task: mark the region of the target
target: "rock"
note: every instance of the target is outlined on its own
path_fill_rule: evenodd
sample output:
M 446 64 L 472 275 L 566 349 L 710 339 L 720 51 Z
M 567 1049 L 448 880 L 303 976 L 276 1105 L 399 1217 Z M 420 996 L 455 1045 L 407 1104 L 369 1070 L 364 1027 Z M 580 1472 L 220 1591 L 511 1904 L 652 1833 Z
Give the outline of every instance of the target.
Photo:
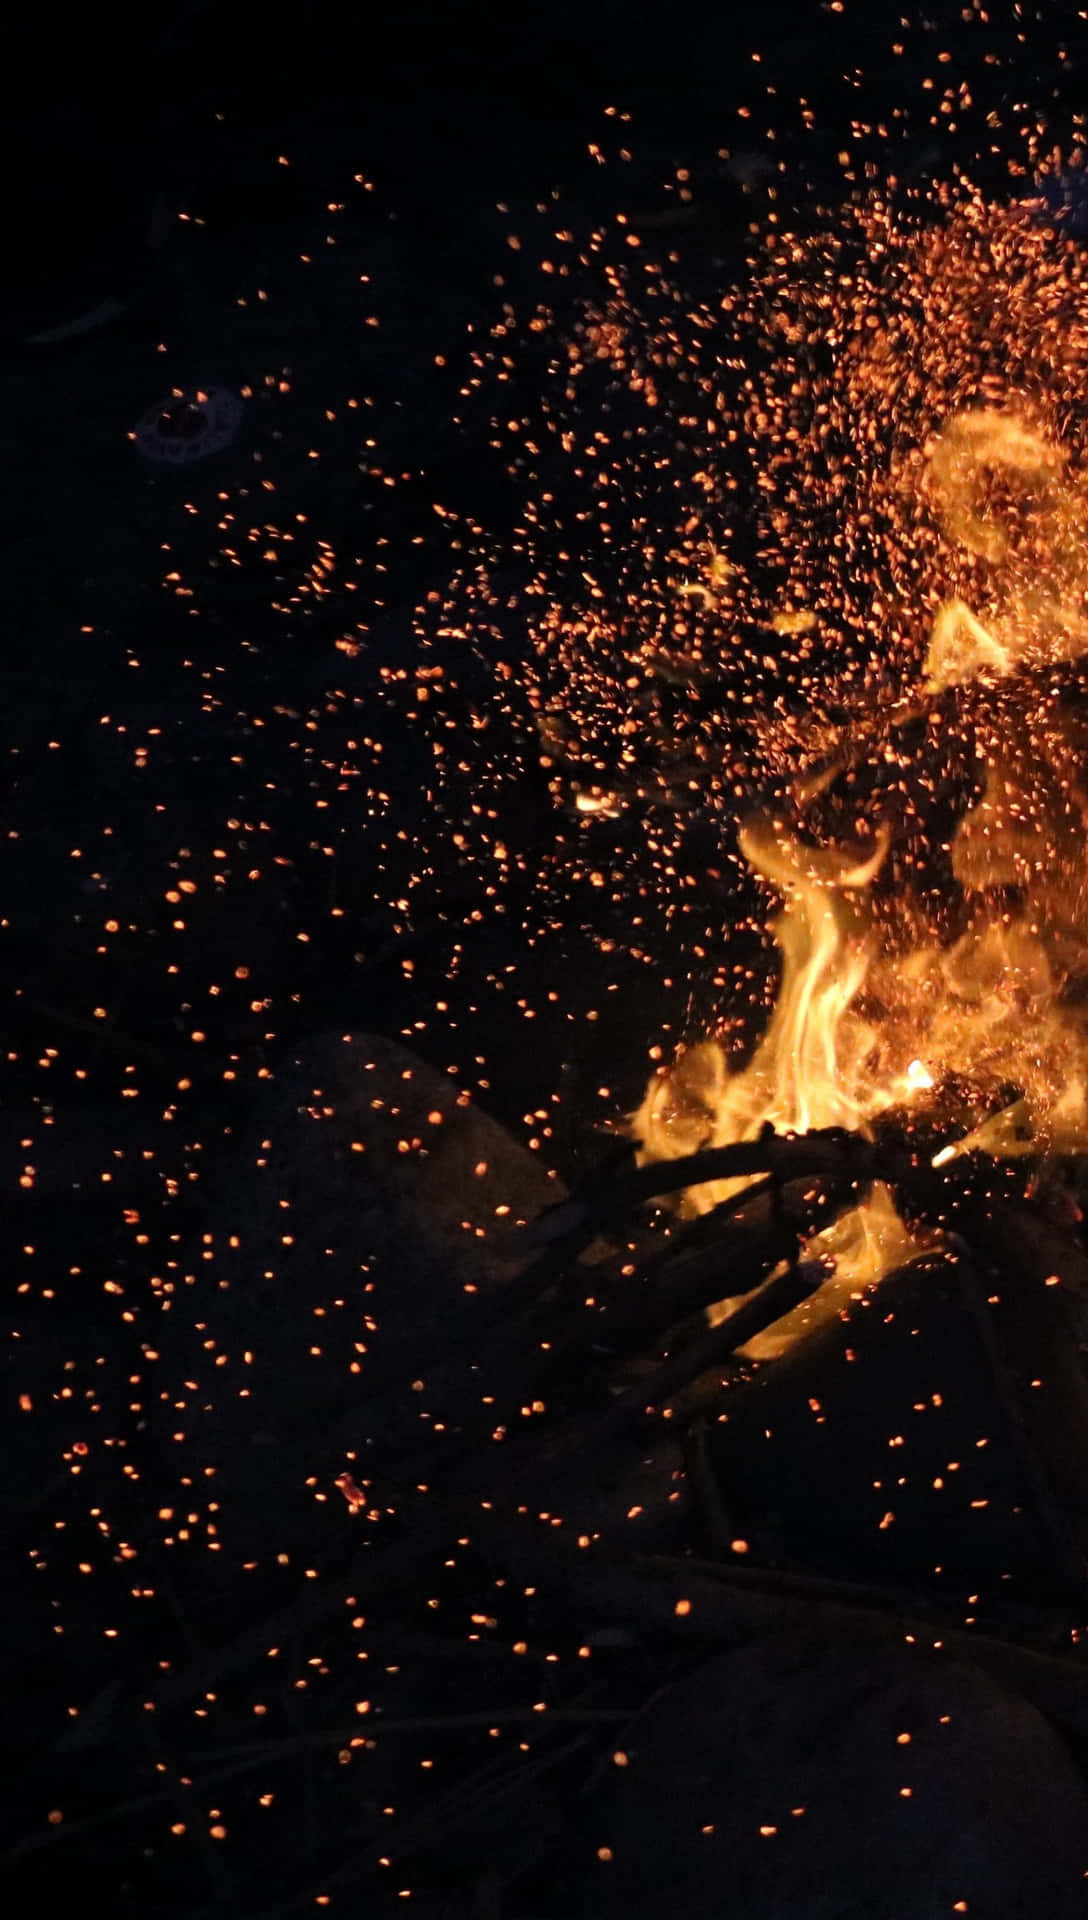
M 563 1892 L 567 1912 L 622 1915 L 629 1920 L 670 1912 L 695 1920 L 940 1920 L 962 1911 L 979 1920 L 1074 1920 L 1088 1905 L 1088 1792 L 1061 1740 L 1041 1713 L 973 1667 L 915 1647 L 857 1648 L 815 1632 L 771 1638 L 714 1660 L 658 1697 L 624 1733 L 584 1802 L 584 1857 Z
M 365 1035 L 318 1034 L 297 1047 L 280 1069 L 267 1110 L 259 1116 L 252 1156 L 223 1204 L 244 1242 L 249 1271 L 291 1266 L 304 1297 L 334 1275 L 360 1292 L 359 1275 L 374 1274 L 383 1325 L 414 1322 L 420 1313 L 441 1313 L 467 1290 L 500 1288 L 523 1259 L 505 1244 L 511 1229 L 564 1196 L 562 1184 L 496 1121 L 473 1104 L 458 1084 L 394 1040 Z M 289 1254 L 282 1252 L 285 1230 L 293 1236 Z

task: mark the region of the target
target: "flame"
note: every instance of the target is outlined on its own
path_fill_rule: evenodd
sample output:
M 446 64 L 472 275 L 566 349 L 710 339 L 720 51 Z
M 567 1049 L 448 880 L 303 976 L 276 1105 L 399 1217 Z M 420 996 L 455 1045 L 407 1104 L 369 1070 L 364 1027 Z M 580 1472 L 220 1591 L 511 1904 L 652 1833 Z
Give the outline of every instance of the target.
M 878 1032 L 858 1011 L 857 1001 L 877 954 L 865 907 L 867 890 L 887 857 L 890 836 L 883 832 L 870 849 L 808 848 L 779 825 L 754 821 L 740 834 L 741 849 L 751 866 L 784 897 L 784 907 L 772 926 L 782 960 L 781 987 L 772 1017 L 748 1067 L 731 1074 L 723 1050 L 710 1040 L 688 1051 L 673 1071 L 654 1079 L 633 1122 L 643 1160 L 675 1157 L 704 1146 L 719 1146 L 757 1137 L 767 1123 L 782 1132 L 841 1126 L 866 1131 L 870 1117 L 931 1083 L 925 1063 L 914 1057 L 882 1078 L 875 1062 Z M 813 1239 L 809 1252 L 829 1254 L 835 1262 L 835 1282 L 823 1291 L 819 1311 L 860 1288 L 920 1247 L 899 1217 L 888 1189 L 878 1186 L 867 1203 Z M 787 1347 L 813 1322 L 814 1305 L 808 1301 L 742 1350 L 750 1358 L 770 1358 Z M 739 1178 L 708 1183 L 690 1192 L 690 1209 L 705 1212 L 750 1184 Z M 732 1300 L 709 1314 L 712 1325 L 736 1308 Z
M 844 1022 L 868 973 L 873 951 L 862 913 L 853 900 L 869 884 L 887 853 L 886 837 L 865 857 L 839 849 L 807 849 L 779 827 L 755 821 L 740 836 L 741 849 L 755 870 L 784 894 L 785 904 L 773 927 L 783 963 L 782 986 L 771 1020 L 746 1070 L 731 1074 L 720 1047 L 708 1041 L 682 1057 L 679 1072 L 653 1080 L 634 1122 L 646 1159 L 657 1159 L 755 1137 L 768 1122 L 779 1131 L 858 1125 L 867 1117 L 871 1096 L 866 1090 L 864 1067 L 873 1037 L 861 1019 Z M 711 1183 L 691 1194 L 691 1204 L 701 1211 L 715 1205 L 747 1183 L 743 1180 Z
M 938 497 L 946 533 L 954 541 L 995 565 L 1007 559 L 1009 534 L 1001 519 L 987 511 L 984 502 L 987 481 L 994 473 L 1014 478 L 1021 493 L 1049 485 L 1061 472 L 1064 462 L 1060 449 L 1016 417 L 992 408 L 982 408 L 954 415 L 928 448 L 929 480 Z
M 1004 678 L 1022 664 L 1051 664 L 1077 658 L 1088 649 L 1088 624 L 1080 609 L 1082 583 L 1075 571 L 1072 593 L 1061 589 L 1060 557 L 1067 542 L 1081 540 L 1088 529 L 1088 513 L 1062 449 L 1044 433 L 1009 413 L 982 408 L 954 415 L 929 445 L 927 479 L 947 539 L 988 564 L 993 576 L 989 618 L 980 617 L 965 600 L 952 596 L 939 609 L 932 630 L 925 667 L 927 687 L 934 692 L 987 674 Z
M 633 1122 L 645 1160 L 753 1138 L 769 1123 L 777 1132 L 841 1126 L 868 1132 L 879 1115 L 924 1099 L 957 1075 L 979 1090 L 1013 1088 L 998 1114 L 940 1153 L 1058 1151 L 1088 1141 L 1088 973 L 1082 934 L 1088 914 L 1088 796 L 1081 787 L 1084 742 L 1057 710 L 1054 688 L 975 726 L 982 792 L 960 817 L 948 849 L 966 913 L 966 928 L 950 943 L 924 936 L 903 948 L 880 933 L 872 895 L 893 838 L 889 824 L 855 847 L 809 845 L 801 813 L 833 783 L 842 761 L 793 784 L 794 818 L 752 819 L 739 835 L 741 855 L 784 904 L 772 926 L 783 967 L 772 1016 L 746 1067 L 734 1072 L 718 1042 L 702 1041 L 651 1083 Z M 987 684 L 1027 689 L 1029 675 L 1088 654 L 1080 558 L 1088 531 L 1088 503 L 1061 447 L 1027 417 L 988 407 L 952 415 L 927 448 L 922 489 L 939 517 L 946 558 L 981 568 L 978 607 L 956 592 L 938 604 L 916 697 L 922 701 Z M 745 1350 L 759 1358 L 782 1351 L 811 1323 L 919 1249 L 884 1188 L 812 1244 L 835 1258 L 836 1278 L 827 1296 L 805 1306 Z M 688 1208 L 705 1211 L 747 1184 L 740 1179 L 691 1190 Z M 730 1301 L 711 1311 L 714 1320 L 736 1309 Z

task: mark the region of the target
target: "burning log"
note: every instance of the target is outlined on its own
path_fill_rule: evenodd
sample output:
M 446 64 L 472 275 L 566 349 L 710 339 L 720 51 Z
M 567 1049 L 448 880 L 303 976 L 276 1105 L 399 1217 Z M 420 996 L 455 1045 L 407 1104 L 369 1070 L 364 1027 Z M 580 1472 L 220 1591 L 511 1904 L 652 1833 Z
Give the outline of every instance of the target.
M 671 1398 L 690 1381 L 728 1359 L 754 1335 L 779 1320 L 812 1295 L 833 1270 L 831 1261 L 812 1260 L 778 1270 L 725 1320 L 685 1342 L 644 1379 L 621 1395 L 608 1411 L 609 1426 L 650 1405 L 668 1414 Z
M 587 1358 L 591 1351 L 622 1355 L 672 1343 L 685 1322 L 720 1300 L 749 1295 L 780 1263 L 796 1261 L 802 1243 L 834 1220 L 847 1207 L 857 1203 L 853 1187 L 812 1179 L 785 1182 L 763 1181 L 693 1222 L 681 1224 L 659 1251 L 639 1261 L 626 1254 L 612 1256 L 577 1276 L 584 1288 L 590 1285 L 598 1307 L 590 1320 L 559 1332 L 551 1344 L 555 1371 Z
M 899 1168 L 899 1156 L 882 1151 L 870 1141 L 843 1128 L 831 1127 L 804 1133 L 780 1135 L 768 1127 L 757 1140 L 743 1140 L 666 1159 L 656 1159 L 623 1173 L 603 1192 L 577 1194 L 542 1213 L 518 1238 L 525 1247 L 543 1246 L 592 1220 L 599 1229 L 648 1201 L 683 1192 L 701 1184 L 732 1178 L 770 1174 L 779 1182 L 825 1177 L 854 1183 L 860 1187 L 892 1176 Z

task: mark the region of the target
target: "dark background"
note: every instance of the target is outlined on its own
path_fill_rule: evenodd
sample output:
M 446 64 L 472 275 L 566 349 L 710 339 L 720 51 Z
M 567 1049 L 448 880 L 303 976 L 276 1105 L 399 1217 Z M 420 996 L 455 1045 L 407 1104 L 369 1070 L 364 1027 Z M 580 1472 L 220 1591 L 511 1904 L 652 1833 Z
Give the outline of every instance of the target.
M 514 788 L 509 826 L 527 861 L 502 915 L 468 928 L 478 886 L 451 868 L 444 823 L 424 801 L 428 758 L 381 678 L 413 660 L 412 606 L 450 570 L 431 507 L 437 496 L 501 535 L 511 505 L 483 425 L 454 430 L 434 361 L 492 323 L 509 222 L 558 184 L 569 220 L 588 223 L 621 200 L 653 213 L 677 164 L 691 165 L 703 214 L 680 243 L 694 282 L 741 268 L 748 207 L 717 150 L 764 152 L 775 127 L 797 204 L 842 190 L 836 158 L 855 118 L 889 125 L 873 156 L 918 165 L 935 139 L 922 82 L 949 49 L 973 86 L 959 146 L 1000 177 L 1021 100 L 1056 100 L 1056 121 L 1079 109 L 1084 46 L 1064 37 L 1076 9 L 993 7 L 986 27 L 943 5 L 901 34 L 885 7 L 761 4 L 688 12 L 645 5 L 269 7 L 226 0 L 127 15 L 27 13 L 8 30 L 1 382 L 7 456 L 2 479 L 5 803 L 0 958 L 6 1077 L 2 1114 L 16 1344 L 6 1396 L 14 1431 L 6 1454 L 9 1758 L 19 1789 L 13 1845 L 59 1796 L 86 1819 L 137 1793 L 131 1754 L 49 1775 L 68 1706 L 127 1686 L 177 1633 L 176 1619 L 128 1631 L 127 1583 L 90 1516 L 100 1507 L 136 1539 L 153 1526 L 96 1439 L 123 1433 L 163 1504 L 179 1469 L 130 1423 L 126 1382 L 144 1336 L 102 1287 L 119 1273 L 135 1296 L 176 1235 L 191 1253 L 207 1223 L 201 1193 L 261 1122 L 267 1083 L 300 1034 L 330 1023 L 404 1034 L 439 1065 L 453 1064 L 511 1127 L 562 1086 L 553 1155 L 571 1175 L 642 1092 L 648 1046 L 699 1031 L 713 1010 L 704 969 L 663 914 L 653 969 L 603 950 L 597 909 L 578 899 L 560 930 L 527 950 L 535 876 L 565 830 L 532 768 Z M 173 1892 L 156 1830 L 59 1851 L 46 1868 L 47 1893 L 89 1881 L 135 1911 L 280 1911 L 262 1872 L 260 1831 L 246 1828 L 225 1888 L 189 1857 Z M 144 466 L 125 435 L 172 384 L 255 389 L 236 448 L 182 474 Z M 223 504 L 256 524 L 262 478 L 313 533 L 298 567 L 224 566 Z M 370 632 L 356 660 L 335 650 L 353 612 L 337 594 L 303 618 L 280 613 L 324 537 L 357 556 Z M 113 293 L 132 303 L 114 325 L 52 350 L 33 349 L 27 335 Z M 299 1845 L 299 1889 L 321 1884 L 321 1793 L 310 1783 Z M 532 998 L 559 980 L 562 999 L 526 1040 L 503 970 Z M 630 163 L 597 168 L 586 145 L 617 132 L 604 107 L 630 112 Z M 338 779 L 364 731 L 386 749 L 381 778 Z M 234 839 L 221 859 L 225 820 L 249 820 L 263 879 L 250 885 Z M 352 1546 L 319 1512 L 299 1551 L 334 1561 Z M 198 1572 L 178 1574 L 181 1612 L 215 1640 Z M 368 391 L 377 452 L 367 460 L 346 396 Z M 240 1599 L 258 1614 L 290 1594 L 293 1572 Z M 167 1363 L 180 1381 L 198 1343 L 189 1327 Z M 410 913 L 396 907 L 411 874 L 432 867 Z M 799 138 L 797 94 L 817 108 L 818 134 Z M 252 1522 L 272 1542 L 281 1523 L 272 1501 Z M 362 803 L 376 784 L 388 798 L 376 826 Z M 118 1606 L 127 1629 L 119 1648 L 102 1637 Z M 446 975 L 453 940 L 465 949 L 453 991 Z M 328 203 L 344 203 L 327 252 Z M 182 909 L 165 897 L 192 878 Z M 266 388 L 289 366 L 289 393 Z
M 1072 6 L 970 8 L 943 4 L 898 16 L 878 6 L 797 0 L 678 11 L 627 0 L 518 9 L 465 4 L 410 4 L 385 11 L 329 0 L 270 9 L 251 0 L 193 1 L 149 9 L 135 24 L 110 6 L 63 24 L 48 9 L 24 15 L 7 34 L 8 124 L 13 142 L 6 219 L 12 295 L 28 301 L 59 267 L 55 246 L 88 268 L 121 250 L 126 229 L 135 234 L 158 189 L 173 194 L 210 175 L 227 184 L 235 170 L 233 141 L 247 143 L 251 164 L 317 123 L 349 140 L 354 157 L 395 194 L 410 191 L 430 208 L 450 207 L 472 186 L 509 193 L 547 188 L 565 173 L 608 102 L 635 113 L 640 166 L 695 153 L 707 143 L 765 148 L 768 125 L 788 140 L 798 94 L 814 104 L 827 149 L 837 148 L 851 120 L 906 122 L 910 139 L 930 138 L 920 80 L 940 73 L 939 56 L 969 71 L 977 128 L 998 103 L 1047 101 L 1057 81 L 1067 107 L 1077 105 L 1078 14 Z M 754 108 L 746 127 L 736 121 L 740 107 Z

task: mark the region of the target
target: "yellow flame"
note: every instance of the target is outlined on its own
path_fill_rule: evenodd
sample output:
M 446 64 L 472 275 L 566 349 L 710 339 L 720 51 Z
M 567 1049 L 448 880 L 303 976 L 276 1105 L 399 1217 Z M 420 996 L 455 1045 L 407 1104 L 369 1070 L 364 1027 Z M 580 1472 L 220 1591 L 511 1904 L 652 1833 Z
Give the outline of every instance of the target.
M 1022 665 L 1075 659 L 1088 649 L 1088 623 L 1083 616 L 1083 548 L 1088 529 L 1088 505 L 1061 449 L 1048 435 L 1008 412 L 983 408 L 952 416 L 927 449 L 926 487 L 936 502 L 947 540 L 989 565 L 984 606 L 972 608 L 961 596 L 950 596 L 938 610 L 931 634 L 925 669 L 926 684 L 933 692 L 987 674 L 1001 679 Z
M 686 1053 L 681 1070 L 654 1080 L 634 1120 L 644 1159 L 670 1158 L 701 1145 L 721 1145 L 755 1137 L 768 1121 L 777 1131 L 801 1131 L 830 1126 L 859 1126 L 892 1096 L 865 1073 L 874 1034 L 852 1008 L 873 960 L 873 945 L 862 903 L 865 892 L 887 855 L 888 837 L 883 834 L 868 851 L 809 848 L 771 822 L 751 822 L 741 833 L 739 845 L 752 867 L 784 895 L 785 907 L 772 925 L 783 963 L 781 988 L 772 1017 L 749 1065 L 740 1073 L 730 1073 L 722 1050 L 710 1041 Z M 692 1205 L 702 1210 L 719 1203 L 744 1182 L 716 1182 L 692 1192 Z
M 994 565 L 1007 557 L 1009 536 L 1007 526 L 986 506 L 986 481 L 993 475 L 1013 479 L 1023 495 L 1047 485 L 1059 474 L 1065 462 L 1060 448 L 1010 413 L 988 407 L 953 415 L 928 449 L 930 482 L 937 494 L 947 536 Z
M 634 1122 L 643 1161 L 674 1157 L 697 1148 L 755 1138 L 767 1122 L 781 1132 L 840 1126 L 864 1130 L 871 1115 L 929 1084 L 925 1063 L 915 1058 L 883 1080 L 872 1070 L 876 1032 L 854 1006 L 874 960 L 874 946 L 865 908 L 865 894 L 887 855 L 889 840 L 885 833 L 866 851 L 808 847 L 771 822 L 752 822 L 741 833 L 740 847 L 752 866 L 784 896 L 784 908 L 773 924 L 783 963 L 780 992 L 770 1022 L 747 1068 L 731 1074 L 721 1048 L 711 1041 L 689 1050 L 675 1070 L 652 1081 Z M 769 1358 L 788 1347 L 813 1320 L 917 1249 L 886 1188 L 878 1187 L 867 1203 L 812 1240 L 809 1251 L 831 1254 L 837 1275 L 817 1306 L 806 1303 L 742 1349 L 749 1358 Z M 706 1211 L 749 1184 L 740 1178 L 709 1183 L 692 1190 L 687 1200 L 693 1211 Z M 736 1309 L 735 1300 L 709 1312 L 712 1325 Z
M 972 911 L 967 929 L 950 947 L 924 941 L 907 953 L 880 950 L 868 894 L 888 855 L 888 832 L 859 850 L 809 846 L 778 822 L 754 820 L 740 834 L 741 853 L 784 902 L 773 928 L 783 963 L 778 1002 L 747 1067 L 734 1073 L 717 1043 L 705 1040 L 652 1082 L 633 1121 L 646 1161 L 755 1137 L 768 1122 L 779 1132 L 841 1125 L 864 1131 L 881 1111 L 915 1102 L 957 1074 L 982 1091 L 1016 1088 L 997 1115 L 936 1156 L 939 1165 L 963 1151 L 1006 1154 L 1080 1146 L 1088 1139 L 1088 988 L 1088 790 L 1080 785 L 1084 743 L 1054 722 L 1046 738 L 1029 722 L 1023 742 L 995 727 L 979 734 L 985 781 L 981 797 L 961 818 L 950 847 L 953 872 Z M 1011 414 L 985 409 L 953 416 L 927 450 L 927 482 L 949 543 L 986 566 L 981 610 L 951 594 L 934 621 L 923 673 L 930 693 L 984 676 L 999 679 L 1088 653 L 1088 620 L 1081 614 L 1088 506 L 1060 448 L 1037 428 Z M 813 1322 L 917 1249 L 885 1188 L 867 1202 L 813 1243 L 836 1259 L 836 1279 L 828 1299 L 811 1301 L 745 1350 L 761 1358 L 780 1351 Z M 739 1179 L 692 1189 L 686 1205 L 702 1212 L 747 1184 Z M 736 1309 L 730 1301 L 710 1314 L 717 1320 Z M 818 775 L 804 789 L 809 799 L 821 790 Z M 861 1014 L 861 989 L 877 1013 Z

